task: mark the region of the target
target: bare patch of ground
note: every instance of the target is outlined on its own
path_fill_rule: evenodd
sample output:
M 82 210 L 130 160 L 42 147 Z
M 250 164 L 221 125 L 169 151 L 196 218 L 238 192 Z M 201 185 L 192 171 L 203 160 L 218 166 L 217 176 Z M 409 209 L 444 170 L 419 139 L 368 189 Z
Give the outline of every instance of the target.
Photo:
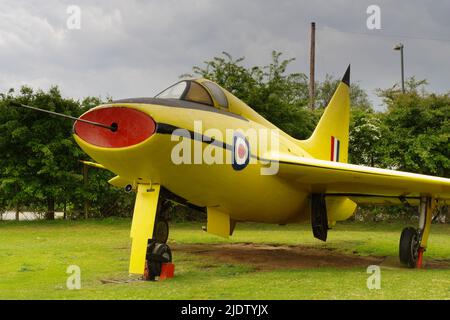
M 290 269 L 328 267 L 341 268 L 366 267 L 370 265 L 380 265 L 383 261 L 385 257 L 362 256 L 345 254 L 328 248 L 317 248 L 301 246 L 283 246 L 252 244 L 195 244 L 183 245 L 177 244 L 170 247 L 175 251 L 179 251 L 187 253 L 211 258 L 216 261 L 223 263 L 247 264 L 252 265 L 255 269 L 260 270 Z
M 247 264 L 258 270 L 292 269 L 313 268 L 327 267 L 334 268 L 343 268 L 366 267 L 370 265 L 377 265 L 388 268 L 403 268 L 400 264 L 398 257 L 361 256 L 354 254 L 347 254 L 328 248 L 322 248 L 302 246 L 271 245 L 240 243 L 234 244 L 175 244 L 170 246 L 173 250 L 210 258 L 215 261 L 222 263 Z M 424 269 L 450 269 L 450 260 L 433 260 L 424 258 Z
M 204 257 L 208 258 L 201 266 L 202 269 L 216 268 L 218 264 L 237 264 L 250 266 L 257 271 L 265 271 L 287 269 L 310 269 L 327 267 L 330 268 L 342 269 L 359 267 L 366 268 L 371 265 L 377 265 L 384 269 L 392 270 L 407 269 L 400 264 L 398 257 L 394 256 L 385 257 L 375 256 L 361 256 L 354 252 L 353 254 L 340 252 L 334 249 L 323 247 L 276 245 L 243 243 L 223 244 L 179 244 L 171 243 L 170 246 L 174 253 L 179 252 L 190 254 L 200 258 Z M 423 269 L 450 269 L 450 260 L 440 260 L 425 258 L 424 261 Z M 118 279 L 101 279 L 101 284 L 119 284 L 144 281 L 141 276 L 132 278 Z

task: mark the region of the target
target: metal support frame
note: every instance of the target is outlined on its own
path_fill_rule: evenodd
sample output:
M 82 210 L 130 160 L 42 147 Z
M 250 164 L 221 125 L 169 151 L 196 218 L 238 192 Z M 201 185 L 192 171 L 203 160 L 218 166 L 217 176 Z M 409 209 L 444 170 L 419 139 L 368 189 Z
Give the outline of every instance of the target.
M 433 213 L 436 206 L 435 199 L 432 197 L 422 196 L 420 200 L 419 211 L 420 215 L 418 232 L 419 238 L 419 244 L 417 265 L 418 269 L 422 267 L 423 258 L 423 254 L 426 250 L 430 231 Z

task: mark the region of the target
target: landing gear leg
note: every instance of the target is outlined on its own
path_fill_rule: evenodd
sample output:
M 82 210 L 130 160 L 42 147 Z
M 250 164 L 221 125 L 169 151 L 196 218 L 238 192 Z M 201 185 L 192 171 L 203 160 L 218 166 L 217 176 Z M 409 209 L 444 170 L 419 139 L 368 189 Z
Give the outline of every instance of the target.
M 137 192 L 135 206 L 134 210 L 130 235 L 132 239 L 129 273 L 143 275 L 145 268 L 146 255 L 148 240 L 152 237 L 157 210 L 160 189 L 160 185 L 142 184 L 137 184 Z
M 328 226 L 328 221 L 326 204 L 325 195 L 323 194 L 311 194 L 311 224 L 313 232 L 314 237 L 323 241 L 326 241 L 329 227 Z
M 174 268 L 173 264 L 170 264 L 172 257 L 170 249 L 165 243 L 159 243 L 153 238 L 155 234 L 155 225 L 158 220 L 161 195 L 160 193 L 161 187 L 156 184 L 138 184 L 136 199 L 130 235 L 132 239 L 129 273 L 141 275 L 147 280 L 157 277 L 163 278 L 172 277 Z M 162 228 L 161 232 L 156 232 L 160 241 L 167 241 L 167 234 L 168 228 Z
M 435 200 L 431 197 L 421 197 L 419 209 L 420 213 L 419 228 L 415 229 L 410 227 L 406 228 L 402 231 L 399 247 L 399 255 L 401 263 L 411 268 L 422 268 L 423 254 L 426 249 L 432 220 L 432 216 L 435 206 Z

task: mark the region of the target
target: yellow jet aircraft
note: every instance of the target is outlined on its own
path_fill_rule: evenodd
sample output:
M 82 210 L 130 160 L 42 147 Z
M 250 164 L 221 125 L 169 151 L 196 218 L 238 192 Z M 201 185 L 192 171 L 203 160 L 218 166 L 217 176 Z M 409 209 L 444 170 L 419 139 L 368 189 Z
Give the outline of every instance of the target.
M 401 234 L 399 252 L 401 262 L 410 267 L 420 266 L 429 235 L 433 211 L 436 206 L 447 204 L 450 199 L 450 179 L 348 164 L 349 124 L 349 97 L 350 67 L 348 67 L 313 134 L 308 140 L 298 140 L 283 132 L 225 89 L 206 79 L 187 80 L 176 83 L 153 98 L 139 98 L 119 100 L 93 108 L 81 116 L 74 124 L 74 138 L 79 145 L 96 163 L 89 164 L 110 170 L 118 176 L 108 181 L 113 185 L 137 192 L 131 231 L 132 245 L 129 272 L 133 274 L 144 274 L 150 256 L 160 255 L 159 261 L 170 261 L 170 248 L 159 245 L 167 242 L 168 226 L 164 208 L 168 199 L 207 212 L 206 232 L 229 238 L 238 222 L 255 222 L 283 224 L 311 221 L 314 237 L 326 241 L 329 226 L 352 217 L 358 204 L 410 204 L 419 206 L 420 219 L 418 228 L 405 228 Z M 277 139 L 261 138 L 260 132 L 271 132 Z M 149 269 L 161 267 L 153 261 Z

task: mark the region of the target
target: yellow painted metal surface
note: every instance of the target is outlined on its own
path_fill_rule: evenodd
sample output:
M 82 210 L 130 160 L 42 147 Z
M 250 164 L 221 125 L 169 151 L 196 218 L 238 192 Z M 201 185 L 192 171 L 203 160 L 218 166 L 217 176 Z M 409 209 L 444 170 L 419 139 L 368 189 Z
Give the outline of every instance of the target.
M 226 213 L 222 212 L 219 208 L 208 207 L 207 210 L 207 232 L 215 235 L 223 237 L 228 238 L 231 232 L 231 225 L 230 216 Z
M 82 149 L 121 178 L 110 182 L 115 184 L 121 181 L 138 181 L 142 183 L 153 182 L 159 184 L 193 204 L 203 207 L 210 207 L 219 206 L 239 221 L 252 221 L 256 219 L 261 222 L 276 223 L 304 220 L 310 215 L 304 211 L 307 206 L 306 195 L 303 191 L 294 188 L 276 175 L 268 176 L 261 175 L 262 164 L 256 161 L 241 171 L 235 171 L 230 163 L 210 165 L 205 163 L 195 164 L 173 164 L 171 154 L 174 147 L 179 141 L 171 141 L 171 135 L 165 134 L 155 134 L 147 140 L 131 147 L 110 149 L 98 147 L 88 144 L 75 135 L 75 139 Z M 218 120 L 213 123 L 225 132 L 226 127 L 231 127 L 247 129 L 252 127 L 263 128 L 261 125 L 228 117 L 220 123 L 220 115 L 213 114 L 209 115 L 197 114 L 198 118 L 204 116 L 207 124 L 207 116 Z M 185 112 L 185 117 L 176 122 L 177 126 L 193 130 L 192 123 L 185 119 L 193 116 L 181 108 L 168 108 L 178 114 Z M 132 106 L 151 112 L 156 121 L 159 115 L 155 110 L 167 112 L 168 107 L 154 110 L 148 106 L 139 106 Z M 231 150 L 221 149 L 225 157 L 231 157 Z M 251 144 L 250 151 L 258 150 L 257 145 Z M 203 149 L 211 145 L 206 142 L 200 145 Z M 173 123 L 166 118 L 157 121 Z M 289 145 L 289 141 L 284 138 L 283 143 Z M 291 144 L 290 149 L 300 148 Z M 211 123 L 204 128 L 212 128 Z M 123 187 L 123 182 L 118 185 Z
M 107 169 L 104 166 L 98 163 L 87 161 L 80 161 L 83 163 L 89 166 L 96 167 L 94 168 Z
M 346 220 L 352 216 L 357 208 L 357 204 L 353 201 L 346 197 L 326 197 L 326 206 L 327 210 L 328 220 L 332 222 L 335 221 L 342 221 Z
M 426 205 L 426 211 L 425 224 L 422 237 L 420 246 L 426 249 L 428 242 L 429 235 L 431 227 L 433 213 L 436 207 L 436 201 L 432 198 L 430 198 Z
M 418 197 L 421 195 L 434 195 L 436 199 L 444 201 L 450 199 L 450 179 L 398 171 L 368 167 L 343 163 L 320 160 L 293 156 L 282 154 L 274 154 L 270 157 L 277 159 L 281 162 L 279 175 L 300 185 L 309 185 L 314 192 L 321 192 L 334 194 L 351 195 L 376 195 L 390 197 Z
M 116 176 L 114 177 L 108 181 L 108 183 L 114 186 L 119 188 L 123 188 L 129 184 L 133 186 L 133 190 L 135 190 L 136 186 L 134 182 L 135 181 L 128 180 L 123 178 L 119 176 Z
M 160 189 L 160 185 L 139 184 L 137 188 L 137 193 L 131 229 L 130 236 L 132 239 L 131 253 L 129 269 L 129 273 L 134 274 L 144 274 L 146 252 L 148 240 L 152 238 L 153 232 L 157 209 L 158 200 Z
M 346 83 L 341 82 L 338 86 L 316 128 L 312 135 L 309 139 L 303 141 L 299 141 L 300 145 L 311 154 L 314 158 L 322 160 L 330 160 L 331 137 L 337 138 L 340 142 L 340 156 L 339 162 L 348 162 L 349 125 L 350 106 L 349 87 Z

